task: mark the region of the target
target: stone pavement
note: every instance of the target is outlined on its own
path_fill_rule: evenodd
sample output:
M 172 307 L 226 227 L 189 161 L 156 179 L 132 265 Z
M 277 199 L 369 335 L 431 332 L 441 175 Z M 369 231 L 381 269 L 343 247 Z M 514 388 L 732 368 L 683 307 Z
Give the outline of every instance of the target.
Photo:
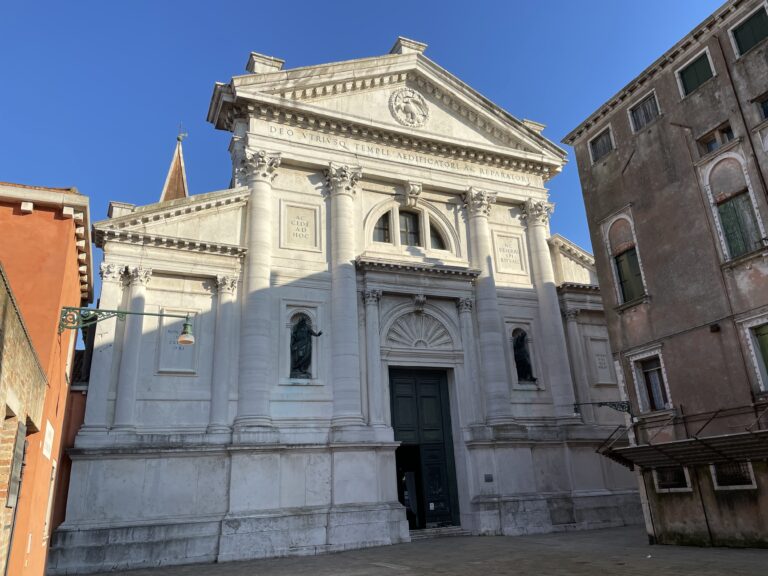
M 294 557 L 207 565 L 185 566 L 109 573 L 130 576 L 410 576 L 420 575 L 471 576 L 511 575 L 520 576 L 703 576 L 715 575 L 746 576 L 768 574 L 768 550 L 750 549 L 702 548 L 667 546 L 648 546 L 643 528 L 634 526 L 615 529 L 515 537 L 456 537 L 417 541 L 413 543 L 373 548 L 309 557 Z

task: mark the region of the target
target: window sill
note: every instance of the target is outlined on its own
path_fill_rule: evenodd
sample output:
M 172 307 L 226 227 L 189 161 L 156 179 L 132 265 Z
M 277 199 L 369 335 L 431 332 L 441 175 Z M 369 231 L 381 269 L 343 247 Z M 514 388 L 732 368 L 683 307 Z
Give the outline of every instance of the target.
M 754 45 L 742 53 L 737 54 L 736 62 L 740 61 L 751 54 L 758 50 L 761 46 L 765 45 L 768 40 L 768 38 L 763 38 Z M 736 48 L 733 52 L 738 52 L 738 47 L 734 46 Z M 736 44 L 734 41 L 734 45 Z
M 659 113 L 656 117 L 647 124 L 638 130 L 635 131 L 633 127 L 633 135 L 637 136 L 642 134 L 648 131 L 664 117 L 664 113 Z
M 747 264 L 759 258 L 768 258 L 768 246 L 765 246 L 758 249 L 735 258 L 733 258 L 721 264 L 721 268 L 726 271 L 731 271 L 735 268 L 745 264 Z
M 737 137 L 716 149 L 701 156 L 699 160 L 694 165 L 698 167 L 708 163 L 721 154 L 732 150 L 740 145 L 743 140 L 741 137 Z
M 592 161 L 591 166 L 594 167 L 600 164 L 600 165 L 604 164 L 606 160 L 611 158 L 610 157 L 616 152 L 617 148 L 613 147 L 609 152 L 602 156 L 598 159 Z
M 684 102 L 700 91 L 702 87 L 706 86 L 718 77 L 717 73 L 713 69 L 713 75 L 698 86 L 690 92 L 682 95 L 681 101 Z M 678 79 L 681 77 L 677 74 Z M 712 67 L 711 62 L 710 65 Z
M 628 310 L 636 307 L 642 304 L 646 303 L 650 303 L 651 299 L 650 295 L 644 293 L 642 296 L 630 301 L 624 303 L 618 306 L 614 307 L 614 311 L 615 311 L 619 314 L 621 314 Z
M 660 410 L 651 410 L 639 413 L 636 417 L 638 421 L 642 420 L 646 423 L 660 423 L 665 421 L 672 417 L 678 415 L 674 407 L 670 407 Z

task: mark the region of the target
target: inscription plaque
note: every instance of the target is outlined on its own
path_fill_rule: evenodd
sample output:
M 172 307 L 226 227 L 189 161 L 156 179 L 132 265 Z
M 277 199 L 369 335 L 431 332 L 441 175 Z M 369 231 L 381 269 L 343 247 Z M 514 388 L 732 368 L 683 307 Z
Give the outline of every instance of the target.
M 317 232 L 317 210 L 313 208 L 290 205 L 285 206 L 285 222 L 284 245 L 290 248 L 308 249 L 313 250 L 318 249 Z
M 525 269 L 523 263 L 523 255 L 521 242 L 520 238 L 516 236 L 497 234 L 494 239 L 496 258 L 497 270 L 502 273 L 525 274 Z

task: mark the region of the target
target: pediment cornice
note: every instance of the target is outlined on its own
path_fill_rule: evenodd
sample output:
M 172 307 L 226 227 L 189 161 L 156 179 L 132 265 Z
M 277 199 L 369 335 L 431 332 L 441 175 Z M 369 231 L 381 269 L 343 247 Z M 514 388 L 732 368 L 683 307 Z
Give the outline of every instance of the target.
M 147 229 L 148 225 L 188 218 L 209 211 L 219 211 L 224 208 L 234 208 L 246 204 L 250 191 L 245 187 L 202 194 L 168 202 L 162 202 L 134 208 L 131 213 L 97 222 L 93 225 L 95 245 L 103 248 L 104 244 L 109 241 L 131 244 L 150 245 L 191 251 L 230 255 L 240 257 L 245 253 L 246 248 L 238 245 L 203 240 L 174 237 L 155 233 Z
M 294 123 L 308 129 L 328 130 L 361 138 L 423 151 L 430 151 L 490 165 L 538 173 L 548 178 L 559 172 L 566 160 L 564 151 L 421 54 L 389 56 L 271 73 L 236 77 L 228 84 L 217 84 L 209 113 L 209 120 L 221 129 L 231 130 L 235 119 L 257 112 L 259 118 Z M 373 121 L 369 118 L 346 113 L 342 115 L 322 107 L 323 100 L 347 94 L 406 86 L 415 88 L 440 104 L 496 144 L 484 144 L 455 140 L 432 132 Z

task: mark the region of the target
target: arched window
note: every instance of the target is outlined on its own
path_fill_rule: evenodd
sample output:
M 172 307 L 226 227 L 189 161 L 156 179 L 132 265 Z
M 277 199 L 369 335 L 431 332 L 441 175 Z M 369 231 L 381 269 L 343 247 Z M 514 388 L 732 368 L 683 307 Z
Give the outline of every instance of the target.
M 408 211 L 400 211 L 399 215 L 400 235 L 400 241 L 402 246 L 421 246 L 419 219 L 419 214 Z
M 391 212 L 387 212 L 381 216 L 374 227 L 373 240 L 377 242 L 390 243 L 392 242 L 391 238 L 390 227 Z
M 443 237 L 437 227 L 434 223 L 434 221 L 430 219 L 430 245 L 432 249 L 441 250 L 448 250 L 447 245 Z
M 512 337 L 514 358 L 518 381 L 521 382 L 536 382 L 537 378 L 534 376 L 533 371 L 529 347 L 528 336 L 524 329 L 519 328 L 515 328 L 512 333 Z
M 709 178 L 710 190 L 715 202 L 718 216 L 727 248 L 730 258 L 735 258 L 762 248 L 762 238 L 742 168 L 738 161 L 732 158 L 726 158 L 717 164 L 713 169 Z
M 614 263 L 622 303 L 633 301 L 643 296 L 645 292 L 638 256 L 630 223 L 627 219 L 622 218 L 615 221 L 609 229 L 608 237 L 611 255 Z

